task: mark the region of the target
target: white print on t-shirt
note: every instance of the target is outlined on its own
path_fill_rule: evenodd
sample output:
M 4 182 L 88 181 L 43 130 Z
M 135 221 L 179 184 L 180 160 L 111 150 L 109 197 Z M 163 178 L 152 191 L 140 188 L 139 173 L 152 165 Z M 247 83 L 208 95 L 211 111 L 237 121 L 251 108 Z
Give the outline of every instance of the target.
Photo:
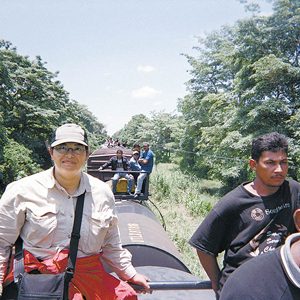
M 287 227 L 281 224 L 274 224 L 275 228 L 274 229 L 276 228 L 276 232 L 269 230 L 266 233 L 266 240 L 262 241 L 262 243 L 260 243 L 260 241 L 259 236 L 263 234 L 264 229 L 250 241 L 250 244 L 253 250 L 250 253 L 251 256 L 258 256 L 258 255 L 272 251 L 274 251 L 282 241 L 287 230 Z
M 118 159 L 117 162 L 117 166 L 116 171 L 124 171 L 123 164 L 123 163 L 122 159 Z
M 290 208 L 290 203 L 285 203 L 273 209 L 266 209 L 265 211 L 266 215 L 274 214 L 277 213 L 283 209 L 288 208 Z
M 257 221 L 260 221 L 264 219 L 264 214 L 262 209 L 258 208 L 254 208 L 251 212 L 251 218 Z

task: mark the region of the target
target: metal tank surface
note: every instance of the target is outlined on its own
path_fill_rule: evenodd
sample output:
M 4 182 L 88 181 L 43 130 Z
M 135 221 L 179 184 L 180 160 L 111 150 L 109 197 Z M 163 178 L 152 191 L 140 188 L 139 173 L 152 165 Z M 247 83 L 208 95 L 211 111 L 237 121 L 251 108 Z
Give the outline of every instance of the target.
M 115 194 L 116 203 L 115 201 L 116 212 L 118 216 L 120 233 L 123 246 L 131 252 L 132 256 L 132 263 L 139 273 L 146 275 L 152 281 L 148 282 L 153 290 L 153 294 L 139 294 L 138 298 L 144 300 L 211 300 L 215 299 L 215 295 L 211 287 L 210 281 L 204 281 L 193 275 L 182 261 L 180 254 L 155 215 L 147 205 L 149 197 L 149 177 L 147 176 L 143 190 L 143 195 L 138 199 L 134 199 L 134 197 L 117 191 Z M 111 178 L 115 172 L 109 169 L 99 171 L 99 168 L 114 155 L 119 147 L 111 147 L 113 148 L 102 147 L 92 153 L 89 157 L 87 164 L 87 172 L 105 182 L 111 185 Z M 122 148 L 124 156 L 130 159 L 133 150 Z M 103 262 L 105 268 L 108 272 L 112 272 L 107 265 Z M 132 286 L 137 290 L 142 287 L 137 286 Z
M 197 299 L 208 300 L 215 299 L 215 294 L 211 289 L 209 281 L 202 281 L 197 277 L 192 275 L 181 259 L 180 254 L 172 242 L 152 211 L 145 205 L 145 204 L 132 201 L 116 201 L 116 210 L 119 220 L 119 226 L 123 247 L 129 250 L 132 254 L 132 263 L 138 271 L 151 279 L 150 286 L 153 287 L 153 294 L 139 295 L 139 299 L 165 299 L 192 300 Z

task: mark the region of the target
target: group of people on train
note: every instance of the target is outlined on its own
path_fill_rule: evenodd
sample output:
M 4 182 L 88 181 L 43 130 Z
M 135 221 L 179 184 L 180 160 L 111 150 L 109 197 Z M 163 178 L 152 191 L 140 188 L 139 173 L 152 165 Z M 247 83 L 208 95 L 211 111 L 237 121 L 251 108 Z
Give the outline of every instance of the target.
M 121 147 L 117 147 L 116 154 L 115 156 L 111 157 L 109 161 L 100 166 L 99 170 L 105 169 L 109 167 L 115 172 L 112 178 L 112 190 L 115 195 L 117 191 L 117 184 L 120 178 L 125 178 L 127 181 L 127 194 L 137 198 L 141 195 L 142 191 L 143 184 L 146 177 L 152 172 L 154 161 L 154 154 L 150 147 L 149 142 L 144 142 L 142 150 L 139 144 L 134 144 L 133 149 L 132 156 L 129 161 L 123 154 L 123 151 Z M 132 188 L 134 183 L 135 185 L 135 189 L 133 195 L 132 193 Z

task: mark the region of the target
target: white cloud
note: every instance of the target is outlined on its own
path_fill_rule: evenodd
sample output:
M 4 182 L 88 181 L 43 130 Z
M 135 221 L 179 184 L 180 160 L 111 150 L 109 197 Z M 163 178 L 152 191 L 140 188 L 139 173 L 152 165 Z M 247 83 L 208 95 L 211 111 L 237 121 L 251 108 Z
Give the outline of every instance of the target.
M 153 98 L 158 95 L 162 92 L 148 86 L 145 86 L 138 89 L 136 89 L 131 92 L 131 96 L 134 98 Z
M 139 65 L 137 68 L 137 69 L 139 72 L 148 73 L 152 72 L 156 69 L 152 66 L 148 65 Z

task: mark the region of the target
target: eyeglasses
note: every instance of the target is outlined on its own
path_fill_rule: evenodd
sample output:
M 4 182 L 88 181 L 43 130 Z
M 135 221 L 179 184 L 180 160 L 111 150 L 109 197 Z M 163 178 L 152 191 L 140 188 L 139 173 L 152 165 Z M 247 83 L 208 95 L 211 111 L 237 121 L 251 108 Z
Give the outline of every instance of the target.
M 73 147 L 68 147 L 65 145 L 57 145 L 59 146 L 55 146 L 54 148 L 58 153 L 66 155 L 70 149 L 72 153 L 76 155 L 79 155 L 86 151 L 86 147 L 83 145 L 77 145 L 76 147 L 72 148 Z

